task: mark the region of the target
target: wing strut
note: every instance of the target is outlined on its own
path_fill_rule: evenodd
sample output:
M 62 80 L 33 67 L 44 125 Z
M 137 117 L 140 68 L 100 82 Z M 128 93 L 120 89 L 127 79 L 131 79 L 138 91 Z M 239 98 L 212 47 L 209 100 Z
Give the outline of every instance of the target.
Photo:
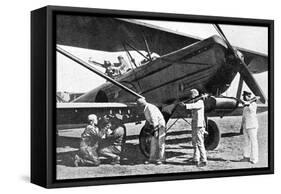
M 130 63 L 133 63 L 135 68 L 137 68 L 137 66 L 135 62 L 135 60 L 130 53 L 126 47 L 126 46 L 127 45 L 123 44 L 124 49 L 128 55 L 129 57 Z
M 151 55 L 151 51 L 150 50 L 146 39 L 144 35 L 145 34 L 141 34 L 143 35 L 143 37 L 145 44 L 148 55 L 150 61 L 152 61 Z
M 58 52 L 70 59 L 76 62 L 84 67 L 97 74 L 105 79 L 109 81 L 115 85 L 123 89 L 133 95 L 137 97 L 138 98 L 144 98 L 143 96 L 139 94 L 125 86 L 121 84 L 115 80 L 108 76 L 103 73 L 90 65 L 86 62 L 75 56 L 67 51 L 63 49 L 58 46 L 57 45 L 56 49 Z
M 147 57 L 133 46 L 134 45 L 129 44 L 126 40 L 126 44 L 131 48 L 141 55 L 146 59 L 149 60 L 149 58 Z

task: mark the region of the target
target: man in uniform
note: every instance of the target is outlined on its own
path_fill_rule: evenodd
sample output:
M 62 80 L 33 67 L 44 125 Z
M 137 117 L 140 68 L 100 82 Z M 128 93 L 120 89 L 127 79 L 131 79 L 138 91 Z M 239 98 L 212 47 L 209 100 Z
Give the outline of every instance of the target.
M 106 69 L 105 74 L 112 78 L 114 78 L 119 75 L 120 75 L 120 72 L 119 67 L 114 66 L 110 61 L 106 60 L 105 59 L 103 64 L 102 64 L 95 61 L 90 57 L 88 61 L 89 61 L 89 62 L 102 67 Z
M 123 57 L 123 55 L 122 57 L 121 55 L 117 57 L 118 61 L 118 63 L 115 63 L 115 66 L 119 68 L 119 72 L 121 76 L 123 74 L 125 73 L 131 69 L 129 65 L 125 60 Z
M 81 136 L 80 148 L 79 153 L 75 155 L 74 161 L 74 165 L 77 167 L 80 165 L 89 165 L 98 166 L 100 163 L 99 156 L 98 158 L 97 150 L 99 142 L 103 135 L 102 130 L 101 132 L 97 126 L 98 120 L 96 115 L 91 113 L 88 117 L 89 124 L 85 129 Z
M 260 98 L 258 97 L 251 98 L 251 93 L 244 90 L 243 95 L 243 102 L 244 106 L 242 120 L 242 126 L 244 131 L 245 143 L 243 151 L 243 156 L 244 158 L 240 161 L 246 161 L 250 162 L 254 164 L 258 162 L 258 141 L 257 137 L 258 127 L 258 122 L 256 114 L 257 107 L 256 100 Z
M 103 130 L 105 135 L 101 142 L 100 142 L 98 151 L 99 155 L 103 156 L 110 159 L 112 165 L 119 164 L 120 164 L 120 159 L 122 152 L 124 144 L 125 136 L 125 129 L 120 120 L 115 117 L 111 117 L 105 116 L 100 120 L 99 125 L 99 126 L 102 132 Z
M 207 157 L 204 142 L 204 134 L 206 133 L 205 129 L 206 123 L 205 125 L 204 112 L 204 103 L 202 99 L 199 99 L 199 100 L 193 103 L 186 103 L 188 104 L 181 103 L 181 105 L 188 109 L 192 110 L 192 144 L 194 148 L 193 163 L 197 165 L 198 166 L 202 167 L 207 165 Z M 191 98 L 195 98 L 199 96 L 199 94 L 198 90 L 194 89 L 193 89 L 189 92 L 191 92 Z
M 140 98 L 136 101 L 138 105 L 144 108 L 143 110 L 146 121 L 145 125 L 149 128 L 151 129 L 151 134 L 152 134 L 150 146 L 150 153 L 149 160 L 144 163 L 148 164 L 151 163 L 156 162 L 157 166 L 165 162 L 165 142 L 166 128 L 166 124 L 163 116 L 159 109 L 154 105 L 146 102 L 145 98 Z

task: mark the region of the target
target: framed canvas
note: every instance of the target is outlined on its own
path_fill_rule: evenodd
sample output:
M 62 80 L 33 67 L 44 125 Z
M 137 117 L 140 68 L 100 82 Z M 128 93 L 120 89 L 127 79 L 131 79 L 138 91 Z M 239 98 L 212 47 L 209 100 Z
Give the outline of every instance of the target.
M 274 114 L 273 76 L 274 66 L 274 22 L 269 20 L 159 13 L 83 8 L 48 6 L 31 12 L 31 182 L 47 188 L 156 181 L 266 174 L 274 173 L 274 130 L 273 122 Z

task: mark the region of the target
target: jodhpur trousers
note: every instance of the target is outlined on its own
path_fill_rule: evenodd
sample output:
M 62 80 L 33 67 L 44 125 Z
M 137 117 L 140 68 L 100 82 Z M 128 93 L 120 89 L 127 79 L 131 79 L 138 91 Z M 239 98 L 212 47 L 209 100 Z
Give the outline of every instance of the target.
M 207 157 L 205 148 L 204 143 L 204 135 L 206 132 L 204 127 L 192 127 L 192 144 L 194 148 L 194 152 L 193 159 L 194 161 L 198 161 L 207 162 Z
M 86 138 L 88 137 L 82 139 L 80 143 L 80 152 L 79 154 L 81 158 L 83 163 L 93 165 L 99 165 L 100 163 L 100 161 L 97 153 L 97 149 L 98 145 L 97 142 L 91 142 L 90 138 Z
M 257 164 L 258 160 L 258 144 L 257 133 L 258 129 L 256 128 L 250 128 L 248 129 L 244 129 L 244 136 L 245 140 L 244 149 L 244 154 L 243 152 L 244 157 L 249 158 L 251 159 L 249 160 Z

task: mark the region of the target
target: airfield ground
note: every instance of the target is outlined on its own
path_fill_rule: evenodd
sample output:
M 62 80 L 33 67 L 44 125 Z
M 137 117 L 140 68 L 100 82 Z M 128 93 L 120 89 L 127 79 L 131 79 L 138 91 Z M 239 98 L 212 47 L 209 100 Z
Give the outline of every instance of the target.
M 242 158 L 243 135 L 239 135 L 241 121 L 241 117 L 212 118 L 218 125 L 222 134 L 220 145 L 216 150 L 208 151 L 208 166 L 200 168 L 190 164 L 186 161 L 191 158 L 193 152 L 191 144 L 191 135 L 190 126 L 182 120 L 179 120 L 168 132 L 166 140 L 166 151 L 167 163 L 159 166 L 151 165 L 144 165 L 143 163 L 145 159 L 139 150 L 138 139 L 138 135 L 142 125 L 127 124 L 127 138 L 125 150 L 126 155 L 126 159 L 123 164 L 119 165 L 102 164 L 98 167 L 73 167 L 73 156 L 77 151 L 79 147 L 80 136 L 83 130 L 84 129 L 60 130 L 57 139 L 57 179 L 67 179 L 86 178 L 97 177 L 118 176 L 148 174 L 171 173 L 180 172 L 203 171 L 234 169 L 253 168 L 268 167 L 268 115 L 267 112 L 258 115 L 259 125 L 258 137 L 259 143 L 259 157 L 260 161 L 255 165 L 245 162 L 238 161 Z M 168 127 L 173 121 L 172 119 L 168 124 Z

